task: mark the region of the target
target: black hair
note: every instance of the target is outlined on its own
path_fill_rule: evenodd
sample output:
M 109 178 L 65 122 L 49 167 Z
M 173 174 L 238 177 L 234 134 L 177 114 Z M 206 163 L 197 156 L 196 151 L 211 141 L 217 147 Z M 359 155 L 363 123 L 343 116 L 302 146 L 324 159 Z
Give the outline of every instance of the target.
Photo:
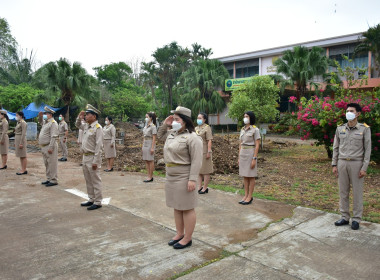
M 361 112 L 362 110 L 361 106 L 357 103 L 349 103 L 348 105 L 347 103 L 347 108 L 350 107 L 355 108 L 356 110 L 356 112 Z
M 193 122 L 191 118 L 182 114 L 175 113 L 184 121 L 186 129 L 190 132 L 190 133 L 195 132 L 195 128 Z
M 249 116 L 250 120 L 250 125 L 254 125 L 256 120 L 255 115 L 252 111 L 248 111 L 243 114 L 247 114 Z
M 206 113 L 200 112 L 202 113 L 199 113 L 200 116 L 201 114 L 204 119 L 205 121 L 205 124 L 209 124 L 208 119 L 208 115 Z
M 156 114 L 153 112 L 148 112 L 147 115 L 151 118 L 154 125 L 156 125 Z
M 113 120 L 111 116 L 107 116 L 106 118 L 108 119 L 110 123 L 113 123 Z
M 25 118 L 24 113 L 22 111 L 19 111 L 15 114 L 19 115 L 23 120 Z
M 1 113 L 6 119 L 9 123 L 9 118 L 7 114 L 5 113 L 6 114 L 2 113 Z

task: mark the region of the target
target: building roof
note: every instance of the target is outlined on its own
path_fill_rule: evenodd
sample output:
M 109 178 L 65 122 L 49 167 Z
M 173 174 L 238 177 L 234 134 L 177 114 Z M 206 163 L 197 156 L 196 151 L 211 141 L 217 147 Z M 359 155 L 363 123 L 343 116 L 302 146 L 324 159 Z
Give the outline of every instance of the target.
M 239 54 L 216 58 L 223 63 L 233 62 L 238 61 L 263 57 L 278 55 L 282 54 L 285 50 L 291 49 L 296 46 L 300 46 L 301 45 L 306 47 L 311 48 L 315 46 L 322 47 L 329 47 L 337 45 L 353 43 L 358 42 L 363 32 L 358 32 L 360 33 L 356 33 L 323 39 L 317 40 L 301 43 L 294 44 L 278 47 Z

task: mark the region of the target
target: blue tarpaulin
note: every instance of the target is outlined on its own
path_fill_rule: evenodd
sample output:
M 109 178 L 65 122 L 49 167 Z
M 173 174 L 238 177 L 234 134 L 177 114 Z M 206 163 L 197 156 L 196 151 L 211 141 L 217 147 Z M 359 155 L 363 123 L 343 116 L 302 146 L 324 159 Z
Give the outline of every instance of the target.
M 38 106 L 34 103 L 32 103 L 22 110 L 24 114 L 25 118 L 25 120 L 31 119 L 37 117 L 39 112 L 44 111 L 44 107 L 46 106 L 51 109 L 58 113 L 64 108 L 55 108 L 47 105 L 43 103 L 39 106 Z M 10 120 L 16 120 L 16 113 L 8 112 L 7 110 L 7 114 Z
M 22 110 L 26 119 L 31 119 L 37 117 L 39 112 L 44 111 L 44 107 L 46 106 L 51 109 L 55 111 L 56 113 L 61 110 L 63 109 L 61 108 L 55 108 L 47 105 L 43 103 L 39 106 L 38 106 L 34 103 L 32 103 Z

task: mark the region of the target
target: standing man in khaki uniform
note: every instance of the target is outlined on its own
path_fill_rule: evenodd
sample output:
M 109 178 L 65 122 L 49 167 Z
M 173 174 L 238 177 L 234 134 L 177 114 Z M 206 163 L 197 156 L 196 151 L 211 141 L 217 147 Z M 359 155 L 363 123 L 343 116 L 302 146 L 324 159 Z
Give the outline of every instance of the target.
M 347 123 L 337 127 L 334 140 L 333 148 L 332 171 L 338 178 L 340 198 L 340 210 L 342 215 L 341 219 L 335 222 L 336 227 L 349 224 L 350 215 L 349 206 L 349 201 L 350 185 L 352 185 L 353 193 L 353 214 L 351 228 L 355 230 L 359 229 L 359 224 L 361 220 L 363 211 L 363 183 L 370 160 L 371 150 L 371 133 L 368 125 L 359 123 L 357 119 L 360 115 L 362 110 L 360 105 L 356 103 L 351 103 L 347 105 L 346 115 Z
M 92 106 L 89 103 L 86 108 L 86 112 L 81 111 L 76 121 L 76 127 L 83 130 L 83 135 L 81 149 L 83 156 L 83 171 L 86 183 L 89 200 L 86 202 L 81 203 L 81 206 L 88 207 L 87 210 L 94 210 L 102 207 L 101 203 L 102 201 L 102 184 L 99 172 L 101 165 L 101 157 L 103 145 L 103 131 L 101 126 L 98 122 L 98 117 L 101 112 Z M 85 117 L 86 122 L 84 125 L 82 121 Z
M 54 120 L 53 115 L 55 111 L 45 106 L 44 111 L 39 113 L 38 120 L 42 127 L 40 132 L 38 141 L 40 146 L 43 157 L 46 170 L 47 181 L 41 183 L 47 187 L 53 186 L 58 184 L 57 177 L 57 168 L 58 162 L 57 158 L 58 152 L 58 146 L 56 141 L 58 136 L 58 123 Z
M 60 124 L 59 122 L 59 135 L 60 145 L 62 152 L 62 158 L 59 159 L 59 161 L 67 161 L 68 152 L 67 147 L 68 129 L 68 125 L 65 121 L 63 116 L 61 114 L 59 117 Z

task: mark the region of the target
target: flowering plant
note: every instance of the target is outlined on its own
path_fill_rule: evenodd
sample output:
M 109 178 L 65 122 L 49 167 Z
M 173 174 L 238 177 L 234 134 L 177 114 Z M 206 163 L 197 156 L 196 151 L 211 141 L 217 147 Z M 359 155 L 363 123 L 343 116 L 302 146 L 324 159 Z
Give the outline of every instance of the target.
M 347 122 L 345 116 L 347 105 L 352 102 L 360 104 L 362 108 L 362 112 L 358 120 L 361 123 L 365 123 L 371 127 L 372 147 L 372 151 L 371 160 L 380 161 L 380 90 L 374 91 L 355 92 L 350 90 L 348 96 L 341 92 L 337 92 L 335 98 L 314 96 L 308 100 L 303 96 L 298 103 L 294 98 L 289 101 L 298 105 L 298 109 L 297 118 L 298 122 L 297 129 L 301 134 L 301 139 L 306 140 L 310 138 L 317 140 L 316 145 L 324 145 L 329 157 L 332 158 L 332 146 L 337 126 Z

